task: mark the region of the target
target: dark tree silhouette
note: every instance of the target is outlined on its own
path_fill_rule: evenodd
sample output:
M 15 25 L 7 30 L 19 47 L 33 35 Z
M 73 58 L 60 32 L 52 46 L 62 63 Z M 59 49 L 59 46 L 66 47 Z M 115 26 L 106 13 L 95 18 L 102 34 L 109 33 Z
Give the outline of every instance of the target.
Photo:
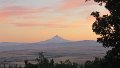
M 49 59 L 44 56 L 43 52 L 40 52 L 37 59 L 36 60 L 37 63 L 35 64 L 31 63 L 27 60 L 23 61 L 25 62 L 25 67 L 23 68 L 79 68 L 80 66 L 76 63 L 69 62 L 71 61 L 69 60 L 64 61 L 66 62 L 61 61 L 60 63 L 55 63 L 53 59 Z
M 111 47 L 112 49 L 108 51 L 105 57 L 105 61 L 104 65 L 105 64 L 110 68 L 119 68 L 120 66 L 120 0 L 94 0 L 94 1 L 99 3 L 100 7 L 104 2 L 105 4 L 105 8 L 110 12 L 109 16 L 108 14 L 101 16 L 100 17 L 100 12 L 96 11 L 91 13 L 91 15 L 95 17 L 96 19 L 95 23 L 94 21 L 92 28 L 94 33 L 95 32 L 98 36 L 99 35 L 101 36 L 96 40 L 101 43 L 102 43 L 104 47 Z

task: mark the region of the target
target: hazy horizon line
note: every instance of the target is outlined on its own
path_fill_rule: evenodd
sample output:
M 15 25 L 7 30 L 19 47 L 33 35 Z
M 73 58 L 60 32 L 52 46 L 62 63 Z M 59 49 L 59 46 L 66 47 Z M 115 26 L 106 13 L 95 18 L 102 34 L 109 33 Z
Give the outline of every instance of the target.
M 30 42 L 18 42 L 10 41 L 6 41 L 4 42 L 0 41 L 0 43 L 36 43 L 45 41 L 47 40 L 42 40 L 44 41 L 40 41 Z M 96 40 L 91 40 L 85 39 L 87 40 L 74 40 L 76 41 L 70 40 L 72 42 L 85 41 L 98 41 Z

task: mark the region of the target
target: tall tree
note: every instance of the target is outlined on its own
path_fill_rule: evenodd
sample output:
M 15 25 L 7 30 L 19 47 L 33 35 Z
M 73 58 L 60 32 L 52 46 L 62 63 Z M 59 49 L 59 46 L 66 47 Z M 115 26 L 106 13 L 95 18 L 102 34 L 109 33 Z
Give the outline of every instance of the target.
M 112 49 L 108 51 L 105 57 L 105 62 L 108 63 L 109 68 L 110 67 L 117 66 L 115 67 L 119 66 L 120 68 L 120 0 L 94 0 L 94 1 L 99 3 L 99 5 L 103 5 L 101 4 L 105 3 L 105 8 L 110 12 L 109 16 L 108 14 L 101 16 L 100 17 L 100 12 L 96 11 L 97 12 L 93 12 L 90 14 L 96 18 L 96 20 L 93 24 L 92 26 L 93 32 L 94 32 L 98 35 L 100 35 L 100 37 L 96 40 L 101 43 L 102 43 L 104 47 L 111 47 Z

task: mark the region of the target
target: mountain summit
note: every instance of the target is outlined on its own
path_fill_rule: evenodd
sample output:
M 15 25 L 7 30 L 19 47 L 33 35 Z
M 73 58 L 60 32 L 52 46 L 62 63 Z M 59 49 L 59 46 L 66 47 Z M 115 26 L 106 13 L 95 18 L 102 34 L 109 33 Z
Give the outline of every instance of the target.
M 71 41 L 64 39 L 61 37 L 57 35 L 53 37 L 52 38 L 42 42 L 43 43 L 60 43 L 71 42 Z

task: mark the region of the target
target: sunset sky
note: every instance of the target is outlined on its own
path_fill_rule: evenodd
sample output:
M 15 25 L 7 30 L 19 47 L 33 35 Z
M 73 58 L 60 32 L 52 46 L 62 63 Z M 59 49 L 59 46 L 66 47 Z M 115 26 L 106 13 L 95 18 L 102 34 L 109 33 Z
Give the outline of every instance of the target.
M 92 11 L 99 11 L 103 13 L 101 14 L 106 14 L 107 12 L 107 10 L 102 6 L 100 6 L 92 1 L 86 2 L 83 0 L 0 0 L 0 42 L 36 42 L 46 40 L 56 35 L 58 35 L 66 39 L 75 41 L 80 40 L 94 40 L 98 37 L 92 31 L 92 24 L 95 20 L 96 19 L 91 16 L 90 15 Z

